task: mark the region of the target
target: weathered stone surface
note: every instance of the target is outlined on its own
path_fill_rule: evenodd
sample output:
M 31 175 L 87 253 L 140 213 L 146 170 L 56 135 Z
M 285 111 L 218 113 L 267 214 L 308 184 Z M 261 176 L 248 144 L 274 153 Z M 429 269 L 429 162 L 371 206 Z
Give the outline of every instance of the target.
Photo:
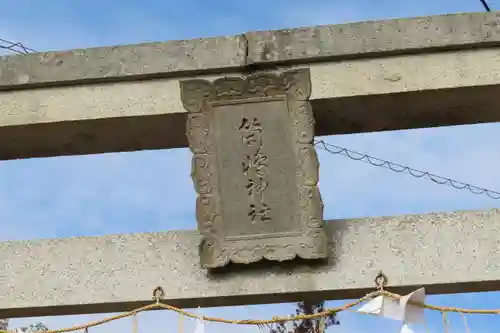
M 264 259 L 281 261 L 293 259 L 297 256 L 304 259 L 316 259 L 328 257 L 327 242 L 323 229 L 323 207 L 318 187 L 319 164 L 314 146 L 314 119 L 308 99 L 311 94 L 310 72 L 307 68 L 276 73 L 262 73 L 240 78 L 222 78 L 214 81 L 200 80 L 181 81 L 181 99 L 188 113 L 187 134 L 190 148 L 194 155 L 192 162 L 192 175 L 198 195 L 196 209 L 198 228 L 204 236 L 200 246 L 200 262 L 205 269 L 223 266 L 232 261 L 236 263 L 251 263 Z
M 410 54 L 416 52 L 450 49 L 465 49 L 474 47 L 500 44 L 500 13 L 481 13 L 452 14 L 435 16 L 352 23 L 270 31 L 251 32 L 246 34 L 249 52 L 247 62 L 252 63 L 296 61 L 330 58 L 337 58 L 342 59 L 356 57 L 364 57 L 376 55 L 403 54 Z
M 182 73 L 203 71 L 211 73 L 225 69 L 242 67 L 249 64 L 272 62 L 285 63 L 289 61 L 307 63 L 313 60 L 329 58 L 333 60 L 379 56 L 394 54 L 409 54 L 417 52 L 431 52 L 437 50 L 487 47 L 500 44 L 500 13 L 466 13 L 404 19 L 363 22 L 272 31 L 250 32 L 242 35 L 168 42 L 94 48 L 59 52 L 50 52 L 0 57 L 0 89 L 14 89 L 27 85 L 60 85 L 74 82 L 91 81 L 124 80 L 141 77 L 157 77 Z
M 155 75 L 165 76 L 174 73 L 204 70 L 213 71 L 243 66 L 245 62 L 246 52 L 246 44 L 243 36 L 232 36 L 168 42 L 93 48 L 67 51 L 36 53 L 25 55 L 0 57 L 0 89 L 6 89 L 17 86 L 40 84 L 61 84 L 75 81 L 79 83 L 86 81 L 127 79 Z
M 500 121 L 500 106 L 495 97 L 500 93 L 500 48 L 494 47 L 474 50 L 416 54 L 412 55 L 315 63 L 303 67 L 311 70 L 312 94 L 310 100 L 316 122 L 316 135 L 365 132 L 480 123 Z M 188 146 L 184 124 L 188 115 L 182 105 L 179 86 L 179 80 L 196 79 L 214 80 L 221 77 L 233 77 L 238 74 L 226 72 L 219 75 L 203 75 L 152 80 L 5 91 L 0 91 L 0 160 L 31 157 L 40 157 L 182 147 Z
M 431 214 L 329 221 L 326 226 L 332 253 L 329 262 L 324 265 L 277 264 L 232 271 L 211 276 L 199 266 L 198 246 L 202 236 L 192 231 L 179 231 L 96 237 L 4 242 L 0 244 L 0 318 L 47 315 L 121 311 L 152 302 L 152 290 L 158 286 L 163 286 L 166 294 L 165 301 L 180 307 L 217 306 L 292 301 L 308 298 L 339 299 L 359 297 L 374 289 L 374 279 L 380 269 L 388 276 L 390 289 L 400 293 L 424 285 L 429 293 L 446 293 L 497 290 L 500 283 L 500 239 L 494 236 L 500 234 L 500 210 Z

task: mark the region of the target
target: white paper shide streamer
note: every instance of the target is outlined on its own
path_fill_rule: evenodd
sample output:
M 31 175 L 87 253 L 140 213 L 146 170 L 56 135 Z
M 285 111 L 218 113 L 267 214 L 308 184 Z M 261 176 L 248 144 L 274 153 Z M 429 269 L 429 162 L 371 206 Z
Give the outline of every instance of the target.
M 0 319 L 0 331 L 5 330 L 3 331 L 7 331 L 9 328 L 9 319 Z
M 425 303 L 425 288 L 421 288 L 413 292 L 400 298 L 399 301 L 382 295 L 370 300 L 357 310 L 357 312 L 371 314 L 390 319 L 401 321 L 402 323 L 401 333 L 413 333 L 413 330 L 408 326 L 411 324 L 422 324 L 425 322 L 424 309 L 420 307 L 409 304 L 410 302 Z
M 204 322 L 203 317 L 200 312 L 200 308 L 198 308 L 198 316 L 196 320 L 196 327 L 194 333 L 204 333 L 205 329 L 204 331 L 205 326 Z

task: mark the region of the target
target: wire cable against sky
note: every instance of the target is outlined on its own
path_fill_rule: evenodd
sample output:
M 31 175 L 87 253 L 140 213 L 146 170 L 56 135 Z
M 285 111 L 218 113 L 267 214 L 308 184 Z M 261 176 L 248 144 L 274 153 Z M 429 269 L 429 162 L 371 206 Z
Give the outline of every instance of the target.
M 15 42 L 0 38 L 0 49 L 8 50 L 9 51 L 20 54 L 25 54 L 33 52 L 37 52 L 35 50 L 25 46 L 23 43 L 19 42 Z
M 416 169 L 396 163 L 390 161 L 384 160 L 365 154 L 327 143 L 322 140 L 316 140 L 315 145 L 324 150 L 332 154 L 343 155 L 353 160 L 360 161 L 379 167 L 383 167 L 398 173 L 406 173 L 414 177 L 428 179 L 435 183 L 442 185 L 447 185 L 459 190 L 467 190 L 474 194 L 485 195 L 492 199 L 500 199 L 500 192 L 495 191 L 483 188 L 451 179 L 451 178 L 439 176 L 428 172 Z
M 491 12 L 491 10 L 487 2 L 487 0 L 480 0 L 480 1 L 484 8 L 487 12 Z

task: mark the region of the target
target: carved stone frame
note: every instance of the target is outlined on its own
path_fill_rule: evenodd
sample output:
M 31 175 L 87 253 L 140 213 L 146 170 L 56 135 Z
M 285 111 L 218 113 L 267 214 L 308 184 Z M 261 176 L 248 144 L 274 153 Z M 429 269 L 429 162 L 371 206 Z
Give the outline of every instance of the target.
M 309 69 L 297 69 L 279 73 L 261 73 L 243 77 L 229 77 L 217 79 L 213 81 L 195 79 L 180 82 L 181 98 L 184 108 L 188 111 L 187 134 L 190 149 L 193 154 L 191 175 L 198 195 L 196 205 L 196 216 L 199 230 L 203 237 L 199 248 L 201 265 L 205 268 L 213 268 L 226 265 L 231 261 L 237 263 L 251 263 L 263 259 L 283 261 L 292 259 L 298 256 L 305 259 L 316 259 L 328 257 L 328 242 L 323 229 L 323 205 L 318 187 L 319 165 L 314 144 L 314 119 L 309 99 L 311 92 L 311 85 Z M 286 100 L 296 155 L 296 181 L 300 207 L 295 207 L 298 213 L 301 227 L 296 233 L 275 234 L 270 237 L 234 236 L 227 238 L 221 225 L 221 206 L 217 170 L 215 166 L 216 156 L 211 135 L 210 114 L 215 104 L 244 103 L 254 99 L 263 100 L 281 99 Z

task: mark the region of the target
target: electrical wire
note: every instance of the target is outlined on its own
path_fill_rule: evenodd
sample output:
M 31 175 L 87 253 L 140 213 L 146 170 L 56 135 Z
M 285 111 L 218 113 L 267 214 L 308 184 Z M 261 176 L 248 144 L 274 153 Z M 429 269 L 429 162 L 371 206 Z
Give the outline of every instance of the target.
M 427 179 L 437 184 L 443 185 L 447 185 L 459 190 L 467 190 L 474 194 L 481 195 L 485 195 L 492 199 L 500 199 L 500 192 L 487 189 L 466 183 L 454 180 L 450 178 L 436 175 L 428 172 L 416 169 L 396 163 L 371 156 L 367 154 L 348 149 L 327 143 L 322 140 L 316 140 L 314 144 L 319 148 L 335 155 L 342 155 L 356 161 L 362 161 L 377 167 L 383 167 L 398 173 L 406 173 L 416 178 L 422 178 Z
M 486 0 L 480 0 L 480 1 L 484 8 L 487 12 L 491 12 L 491 10 Z
M 25 54 L 33 52 L 37 52 L 35 50 L 25 46 L 23 43 L 19 42 L 14 42 L 9 40 L 3 39 L 0 38 L 0 49 L 8 50 L 9 51 L 20 54 Z

